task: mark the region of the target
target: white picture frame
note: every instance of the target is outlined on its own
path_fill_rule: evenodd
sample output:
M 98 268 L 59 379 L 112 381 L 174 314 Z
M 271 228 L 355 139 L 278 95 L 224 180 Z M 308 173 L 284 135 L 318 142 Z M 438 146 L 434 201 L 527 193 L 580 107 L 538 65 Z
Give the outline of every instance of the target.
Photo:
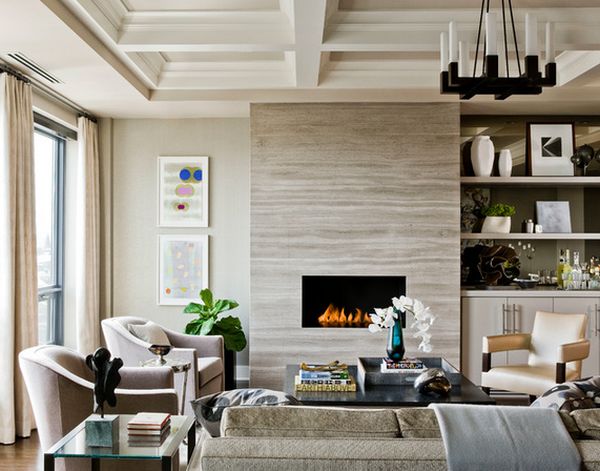
M 574 128 L 574 123 L 528 123 L 527 128 L 527 161 L 529 174 L 532 176 L 574 176 L 574 166 L 570 159 L 573 156 L 575 147 Z
M 157 163 L 158 196 L 157 203 L 157 227 L 209 227 L 209 156 L 159 156 Z
M 209 235 L 158 235 L 158 287 L 157 305 L 186 305 L 190 302 L 199 301 L 199 294 L 202 289 L 209 287 Z

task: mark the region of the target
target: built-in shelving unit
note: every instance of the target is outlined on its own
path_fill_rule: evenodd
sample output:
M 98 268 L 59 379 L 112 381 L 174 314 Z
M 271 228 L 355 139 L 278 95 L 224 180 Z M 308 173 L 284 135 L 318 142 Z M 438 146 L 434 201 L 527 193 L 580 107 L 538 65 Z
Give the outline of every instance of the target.
M 462 186 L 471 186 L 492 187 L 496 186 L 515 187 L 549 187 L 553 188 L 560 187 L 600 187 L 600 176 L 580 177 L 547 177 L 525 176 L 503 177 L 483 177 L 463 176 L 460 180 Z
M 461 239 L 464 240 L 600 240 L 600 233 L 517 233 L 461 233 Z

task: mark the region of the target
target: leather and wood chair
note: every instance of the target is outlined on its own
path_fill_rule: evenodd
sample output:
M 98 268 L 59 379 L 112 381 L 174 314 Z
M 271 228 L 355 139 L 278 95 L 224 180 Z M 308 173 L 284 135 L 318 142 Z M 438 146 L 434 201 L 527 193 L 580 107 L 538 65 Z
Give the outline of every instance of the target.
M 488 394 L 491 388 L 527 394 L 532 398 L 539 396 L 557 384 L 580 378 L 582 361 L 589 356 L 590 343 L 585 337 L 587 318 L 586 314 L 561 314 L 538 311 L 535 317 L 532 333 L 520 333 L 483 337 L 482 380 L 481 384 L 484 391 Z M 512 351 L 514 350 L 528 350 L 529 354 L 527 364 L 491 366 L 492 353 Z
M 223 391 L 224 387 L 224 341 L 222 336 L 204 336 L 188 335 L 170 330 L 161 326 L 173 348 L 167 357 L 187 361 L 193 366 L 188 373 L 184 413 L 188 415 L 194 415 L 189 402 L 201 396 Z M 114 356 L 121 357 L 125 366 L 139 366 L 141 362 L 155 357 L 148 349 L 150 344 L 132 334 L 129 330 L 128 325 L 142 325 L 148 323 L 146 319 L 136 317 L 124 316 L 106 319 L 101 322 L 103 332 L 107 346 Z M 182 397 L 184 374 L 175 374 L 175 388 Z

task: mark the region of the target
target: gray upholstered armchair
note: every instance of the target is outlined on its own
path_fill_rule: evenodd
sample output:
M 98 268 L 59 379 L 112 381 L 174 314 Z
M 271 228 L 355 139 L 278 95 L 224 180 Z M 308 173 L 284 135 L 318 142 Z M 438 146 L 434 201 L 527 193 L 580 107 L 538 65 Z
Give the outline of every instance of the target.
M 60 346 L 46 345 L 26 349 L 19 354 L 20 367 L 31 402 L 42 448 L 45 451 L 90 415 L 93 409 L 93 372 L 87 368 L 84 356 L 73 350 Z M 115 408 L 110 408 L 110 413 L 164 412 L 177 414 L 177 395 L 173 387 L 173 372 L 169 367 L 153 368 L 139 368 L 123 367 L 120 371 L 121 381 L 117 390 L 117 404 Z M 68 460 L 64 463 L 57 462 L 57 470 L 64 469 L 71 471 L 90 468 L 90 464 L 77 460 Z
M 222 336 L 199 336 L 182 334 L 162 327 L 173 348 L 166 358 L 185 360 L 191 363 L 192 367 L 189 374 L 186 392 L 184 414 L 189 415 L 193 414 L 190 401 L 202 396 L 222 391 L 224 387 L 224 342 Z M 121 357 L 126 366 L 137 366 L 143 361 L 155 357 L 148 349 L 150 344 L 140 339 L 131 333 L 127 327 L 131 324 L 138 325 L 148 323 L 146 319 L 136 317 L 124 316 L 102 320 L 102 328 L 108 349 L 116 356 Z M 175 385 L 179 395 L 183 390 L 183 374 L 175 374 Z

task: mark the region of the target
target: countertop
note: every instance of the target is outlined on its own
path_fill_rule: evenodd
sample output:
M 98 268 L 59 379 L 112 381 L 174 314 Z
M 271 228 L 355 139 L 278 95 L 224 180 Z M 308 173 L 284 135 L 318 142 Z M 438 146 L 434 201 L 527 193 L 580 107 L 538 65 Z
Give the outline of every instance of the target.
M 567 297 L 600 298 L 600 290 L 560 290 L 553 286 L 541 286 L 531 289 L 523 289 L 517 286 L 509 286 L 495 287 L 486 289 L 467 286 L 461 286 L 461 297 Z

